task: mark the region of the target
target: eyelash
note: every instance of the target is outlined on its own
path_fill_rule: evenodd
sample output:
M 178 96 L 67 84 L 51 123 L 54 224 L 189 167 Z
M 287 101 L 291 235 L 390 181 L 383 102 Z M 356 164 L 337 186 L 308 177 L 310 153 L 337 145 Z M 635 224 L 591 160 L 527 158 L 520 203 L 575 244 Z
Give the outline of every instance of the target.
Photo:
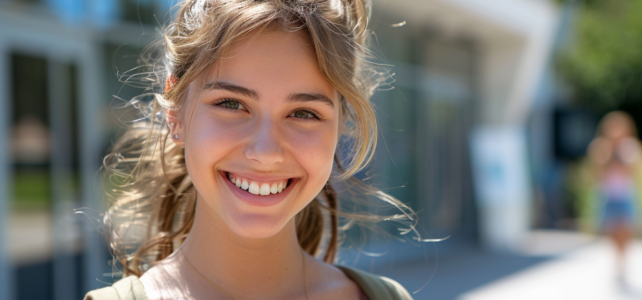
M 245 105 L 241 102 L 240 101 L 228 98 L 224 98 L 215 102 L 214 105 L 230 111 L 237 112 L 239 111 L 239 109 L 235 109 L 229 108 L 224 106 L 224 104 L 234 102 L 238 102 L 241 106 L 245 107 Z
M 246 107 L 240 101 L 228 98 L 224 98 L 214 103 L 215 106 L 218 106 L 224 109 L 236 112 L 240 111 L 238 110 L 240 109 L 235 109 L 229 108 L 224 106 L 224 104 L 232 102 L 237 102 L 244 107 Z M 301 109 L 293 112 L 288 115 L 289 116 L 295 113 L 295 112 L 302 111 L 309 113 L 312 117 L 310 118 L 296 118 L 305 121 L 318 121 L 322 120 L 322 119 L 318 113 L 312 110 L 308 109 Z
M 303 121 L 319 121 L 323 119 L 319 116 L 319 114 L 311 110 L 307 109 L 300 109 L 289 114 L 288 116 L 289 116 L 299 111 L 303 111 L 308 113 L 313 117 L 309 118 L 300 118 L 294 117 Z

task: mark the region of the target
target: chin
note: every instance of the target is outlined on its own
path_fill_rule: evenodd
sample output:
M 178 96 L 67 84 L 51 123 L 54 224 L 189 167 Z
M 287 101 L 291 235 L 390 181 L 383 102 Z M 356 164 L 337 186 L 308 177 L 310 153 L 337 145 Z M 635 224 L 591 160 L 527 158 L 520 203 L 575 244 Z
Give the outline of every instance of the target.
M 302 199 L 309 198 L 301 194 L 307 182 L 299 177 L 283 179 L 283 189 L 279 189 L 279 193 L 266 195 L 256 195 L 235 185 L 228 172 L 220 172 L 217 183 L 220 188 L 221 196 L 215 198 L 223 201 L 212 206 L 222 220 L 230 230 L 240 237 L 251 239 L 266 239 L 278 235 L 296 215 L 304 207 L 310 202 L 302 203 Z
M 279 234 L 290 220 L 282 217 L 271 216 L 262 214 L 245 214 L 243 215 L 229 216 L 224 220 L 232 232 L 243 238 L 252 239 L 267 239 L 275 236 Z

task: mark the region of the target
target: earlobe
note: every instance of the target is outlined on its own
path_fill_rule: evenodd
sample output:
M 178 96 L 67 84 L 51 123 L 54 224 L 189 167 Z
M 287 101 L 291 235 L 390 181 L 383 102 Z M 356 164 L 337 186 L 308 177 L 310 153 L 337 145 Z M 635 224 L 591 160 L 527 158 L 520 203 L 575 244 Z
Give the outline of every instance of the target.
M 176 144 L 181 145 L 184 143 L 181 139 L 182 135 L 182 122 L 181 122 L 177 119 L 175 115 L 175 111 L 167 110 L 166 111 L 166 122 L 168 126 L 168 128 L 169 134 Z
M 173 137 L 175 140 L 179 138 L 178 134 L 176 132 L 174 124 L 176 124 L 172 122 L 172 123 L 169 124 L 169 127 L 170 135 L 173 134 Z
M 181 124 L 177 122 L 178 123 L 170 123 L 169 126 L 169 135 L 170 133 L 172 139 L 177 145 L 181 146 L 185 143 L 184 142 L 182 138 L 182 128 Z

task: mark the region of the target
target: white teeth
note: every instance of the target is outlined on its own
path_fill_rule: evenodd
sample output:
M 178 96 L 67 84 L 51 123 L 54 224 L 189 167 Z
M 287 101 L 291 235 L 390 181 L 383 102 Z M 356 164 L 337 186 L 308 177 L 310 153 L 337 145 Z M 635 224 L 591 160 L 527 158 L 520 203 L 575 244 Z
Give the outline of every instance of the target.
M 269 195 L 270 193 L 270 188 L 269 184 L 262 184 L 260 187 L 260 194 L 263 195 Z
M 249 186 L 249 190 L 248 191 L 253 194 L 258 195 L 260 192 L 259 185 L 255 182 L 251 182 Z M 244 182 L 245 184 L 245 179 Z
M 230 181 L 238 187 L 251 193 L 255 195 L 264 195 L 277 194 L 282 192 L 287 186 L 287 181 L 282 181 L 278 183 L 272 183 L 271 185 L 267 183 L 260 184 L 256 182 L 250 181 L 233 176 L 231 173 L 228 173 L 228 177 Z

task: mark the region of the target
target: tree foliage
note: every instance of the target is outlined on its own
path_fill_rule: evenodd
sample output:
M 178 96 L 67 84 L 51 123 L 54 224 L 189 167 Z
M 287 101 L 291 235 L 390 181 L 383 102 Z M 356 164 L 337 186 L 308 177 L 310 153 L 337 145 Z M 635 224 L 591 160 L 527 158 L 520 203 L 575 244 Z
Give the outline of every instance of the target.
M 596 107 L 609 108 L 616 108 L 620 106 L 635 103 L 642 103 L 642 0 L 610 0 L 606 1 L 592 0 L 586 0 L 578 8 L 572 40 L 562 53 L 558 62 L 560 73 L 574 89 L 576 99 L 582 104 Z

